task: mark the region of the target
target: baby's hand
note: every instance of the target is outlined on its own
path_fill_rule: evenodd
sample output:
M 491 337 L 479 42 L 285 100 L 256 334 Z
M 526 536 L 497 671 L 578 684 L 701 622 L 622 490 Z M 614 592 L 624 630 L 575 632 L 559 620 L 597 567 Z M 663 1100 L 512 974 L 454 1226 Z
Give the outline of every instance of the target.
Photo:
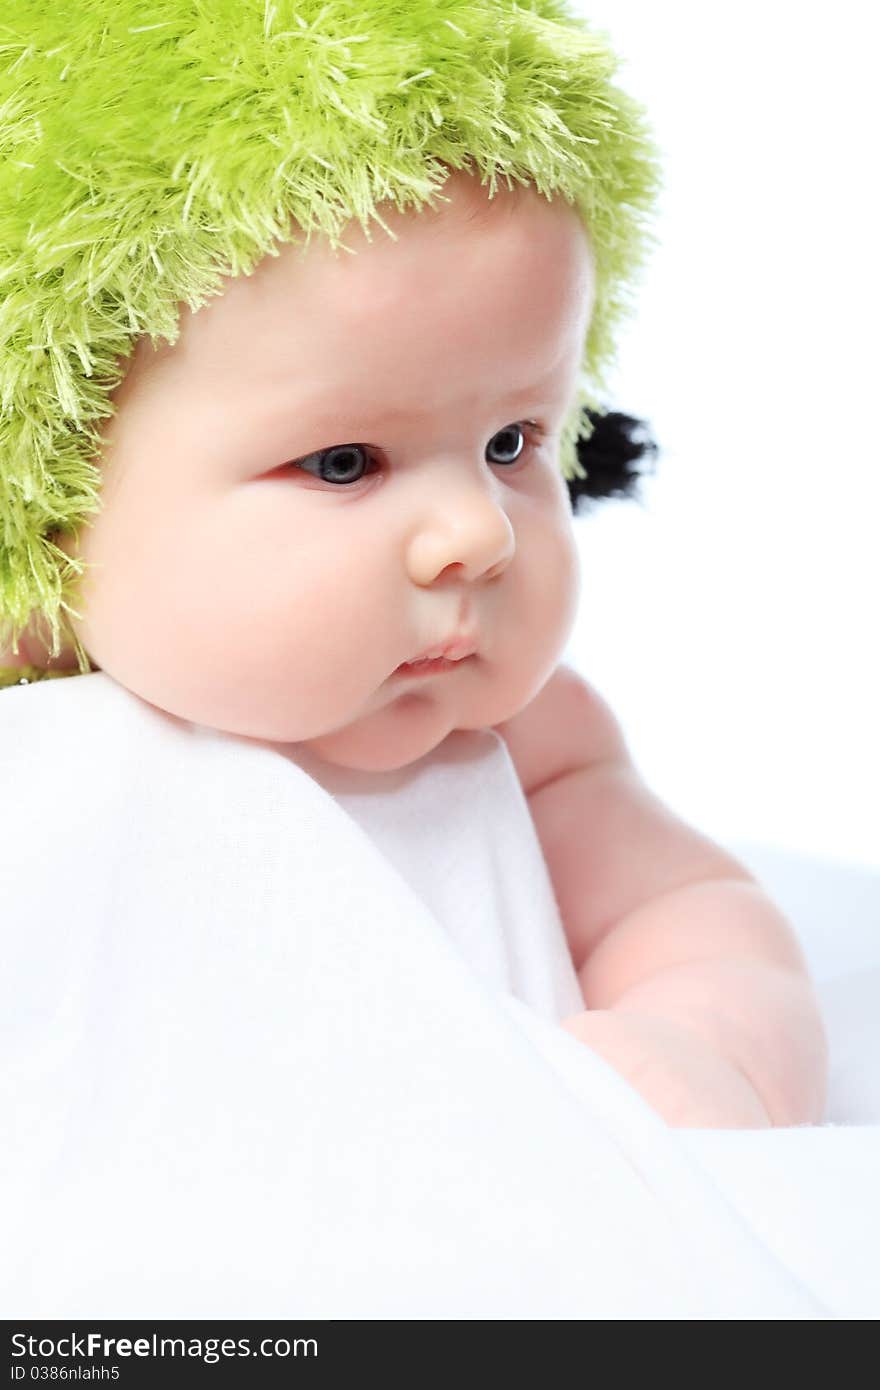
M 606 1060 L 671 1127 L 769 1129 L 772 1121 L 758 1094 L 742 1072 L 696 1034 L 675 1023 L 657 1017 L 610 1008 L 582 1012 L 562 1021 L 563 1028 Z

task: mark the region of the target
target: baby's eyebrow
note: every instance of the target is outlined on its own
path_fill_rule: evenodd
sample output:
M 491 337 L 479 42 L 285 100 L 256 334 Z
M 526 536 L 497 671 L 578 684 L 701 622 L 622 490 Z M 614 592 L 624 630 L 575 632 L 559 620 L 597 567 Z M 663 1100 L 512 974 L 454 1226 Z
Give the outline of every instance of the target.
M 289 426 L 299 420 L 307 420 L 310 427 L 320 429 L 337 427 L 342 423 L 356 423 L 361 427 L 377 427 L 391 424 L 408 425 L 420 425 L 437 414 L 437 408 L 429 406 L 401 407 L 391 403 L 361 402 L 354 401 L 341 387 L 336 401 L 291 401 L 272 411 L 271 422 Z M 542 378 L 533 384 L 518 388 L 494 399 L 498 410 L 514 409 L 518 404 L 527 401 L 533 405 L 541 404 L 549 407 L 559 402 L 562 396 L 563 374 L 557 368 L 553 373 Z M 488 398 L 480 398 L 484 407 L 490 403 Z M 446 411 L 454 410 L 455 406 L 451 404 L 445 407 Z

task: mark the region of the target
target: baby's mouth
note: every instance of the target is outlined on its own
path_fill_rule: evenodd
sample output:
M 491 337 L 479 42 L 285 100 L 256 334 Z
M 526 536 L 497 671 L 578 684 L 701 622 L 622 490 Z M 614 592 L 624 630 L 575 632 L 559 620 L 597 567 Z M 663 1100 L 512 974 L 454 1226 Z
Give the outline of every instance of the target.
M 468 632 L 457 632 L 425 650 L 423 655 L 396 668 L 394 675 L 411 676 L 432 675 L 450 671 L 476 658 L 477 644 L 477 633 L 472 630 Z
M 394 676 L 413 677 L 438 674 L 448 671 L 452 671 L 475 659 L 473 654 L 456 660 L 444 658 L 419 659 L 413 662 L 403 664 L 397 668 L 393 674 Z

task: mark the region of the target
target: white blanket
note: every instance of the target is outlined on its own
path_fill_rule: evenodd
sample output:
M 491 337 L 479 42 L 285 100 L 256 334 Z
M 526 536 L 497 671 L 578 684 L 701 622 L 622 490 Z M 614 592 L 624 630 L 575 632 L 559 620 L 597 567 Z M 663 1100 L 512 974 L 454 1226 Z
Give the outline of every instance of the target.
M 322 784 L 285 750 L 195 727 L 152 708 L 100 674 L 0 691 L 0 905 L 3 933 L 0 1317 L 658 1318 L 798 1319 L 878 1316 L 880 1229 L 874 1179 L 880 1163 L 880 1123 L 765 1133 L 670 1132 L 614 1072 L 555 1024 L 570 1007 L 572 977 L 542 860 L 506 750 L 494 733 L 459 734 L 396 779 L 393 796 L 379 796 L 369 780 Z

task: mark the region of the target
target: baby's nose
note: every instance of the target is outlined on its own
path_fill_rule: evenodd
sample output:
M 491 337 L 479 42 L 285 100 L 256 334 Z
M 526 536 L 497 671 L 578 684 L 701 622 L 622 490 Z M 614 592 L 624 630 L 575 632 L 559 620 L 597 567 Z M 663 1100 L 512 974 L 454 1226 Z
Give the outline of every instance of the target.
M 414 579 L 421 584 L 433 584 L 446 579 L 473 582 L 495 578 L 506 569 L 515 551 L 514 531 L 506 512 L 493 499 L 484 493 L 453 512 L 448 507 L 428 519 L 413 537 L 409 546 L 408 563 Z

